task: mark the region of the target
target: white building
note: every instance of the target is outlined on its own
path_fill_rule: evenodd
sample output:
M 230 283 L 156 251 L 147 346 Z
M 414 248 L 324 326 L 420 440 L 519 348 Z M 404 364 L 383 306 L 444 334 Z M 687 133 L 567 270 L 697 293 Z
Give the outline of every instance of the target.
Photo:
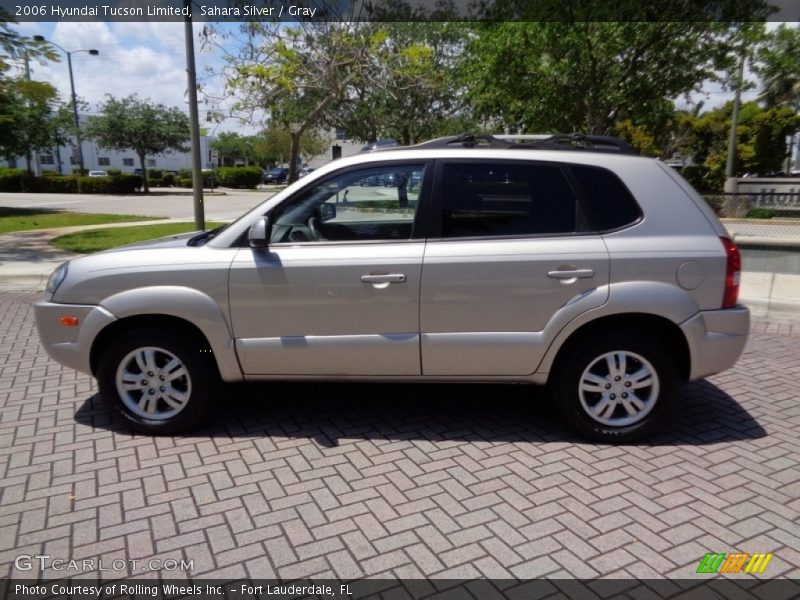
M 124 173 L 133 174 L 135 170 L 141 168 L 139 158 L 132 149 L 121 152 L 103 148 L 91 140 L 81 139 L 85 170 L 99 170 L 118 169 Z M 68 174 L 79 167 L 79 162 L 74 138 L 65 145 L 53 148 L 48 152 L 40 152 L 38 156 L 39 170 L 33 165 L 34 171 L 39 172 L 50 170 Z M 147 169 L 177 170 L 183 168 L 192 169 L 191 152 L 169 152 L 159 155 L 147 156 L 145 160 Z M 211 156 L 208 144 L 215 138 L 202 135 L 200 140 L 202 168 L 212 168 Z M 10 160 L 0 159 L 0 167 L 27 168 L 26 157 L 17 157 Z M 86 121 L 87 115 L 81 115 L 80 119 L 82 123 Z

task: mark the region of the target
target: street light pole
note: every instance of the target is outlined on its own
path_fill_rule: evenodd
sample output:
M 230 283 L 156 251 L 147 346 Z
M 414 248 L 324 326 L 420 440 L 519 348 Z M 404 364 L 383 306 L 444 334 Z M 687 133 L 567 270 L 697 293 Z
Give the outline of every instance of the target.
M 738 180 L 734 176 L 736 152 L 736 147 L 738 120 L 741 100 L 741 89 L 743 84 L 746 55 L 743 48 L 739 61 L 737 76 L 732 116 L 731 121 L 731 128 L 729 133 L 728 150 L 725 173 L 726 179 L 723 190 L 727 193 L 737 193 Z
M 86 52 L 90 55 L 97 56 L 100 52 L 95 49 L 84 49 L 68 51 L 54 42 L 50 41 L 48 43 L 62 51 L 67 56 L 69 77 L 70 81 L 71 95 L 75 132 L 80 172 L 83 175 L 84 167 L 84 159 L 82 149 L 82 144 L 76 94 L 74 82 L 74 78 L 71 57 L 73 53 Z M 37 35 L 32 37 L 36 41 L 46 41 L 43 36 Z
M 205 227 L 203 192 L 203 179 L 201 163 L 201 157 L 197 92 L 192 20 L 191 16 L 191 0 L 184 0 L 184 6 L 187 10 L 184 22 L 188 102 L 189 102 L 193 181 L 193 200 L 195 229 L 204 231 Z

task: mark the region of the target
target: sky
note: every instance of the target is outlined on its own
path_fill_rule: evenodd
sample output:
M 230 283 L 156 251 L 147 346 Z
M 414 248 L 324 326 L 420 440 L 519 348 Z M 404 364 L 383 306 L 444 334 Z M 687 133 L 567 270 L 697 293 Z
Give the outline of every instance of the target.
M 89 103 L 89 113 L 97 113 L 99 104 L 106 100 L 106 94 L 122 97 L 135 93 L 144 98 L 188 111 L 184 26 L 183 22 L 25 22 L 17 26 L 21 33 L 28 36 L 40 35 L 70 51 L 82 49 L 95 49 L 100 52 L 96 57 L 84 52 L 73 53 L 72 60 L 76 94 Z M 208 75 L 207 68 L 217 68 L 222 65 L 219 56 L 203 51 L 200 34 L 204 24 L 196 23 L 194 28 L 197 82 L 215 96 L 220 96 L 224 84 L 219 77 Z M 31 78 L 48 82 L 55 86 L 62 101 L 68 102 L 70 98 L 69 74 L 66 57 L 61 52 L 61 63 L 31 61 Z M 230 130 L 248 132 L 253 129 L 230 119 L 220 124 L 206 122 L 206 115 L 217 106 L 206 102 L 201 95 L 199 104 L 201 127 L 206 127 L 211 132 Z
M 68 50 L 98 49 L 98 57 L 82 52 L 73 55 L 73 70 L 77 95 L 90 103 L 89 113 L 97 112 L 98 104 L 104 102 L 108 93 L 121 97 L 135 93 L 168 106 L 176 106 L 188 112 L 184 29 L 182 22 L 26 22 L 16 26 L 24 36 L 41 35 Z M 224 84 L 220 77 L 208 74 L 208 68 L 219 69 L 223 63 L 219 55 L 202 49 L 200 33 L 204 24 L 194 23 L 197 82 L 213 96 L 221 96 Z M 54 84 L 62 101 L 68 102 L 70 97 L 69 79 L 66 56 L 58 63 L 31 63 L 32 78 Z M 204 100 L 200 94 L 200 123 L 211 135 L 225 131 L 237 131 L 244 134 L 254 133 L 260 129 L 257 124 L 246 125 L 231 117 L 220 123 L 206 121 L 209 111 L 224 108 Z M 690 96 L 692 104 L 703 100 L 705 109 L 714 108 L 733 98 L 733 93 L 724 90 L 717 84 L 708 83 L 703 86 L 703 92 Z M 756 98 L 756 90 L 742 94 L 745 101 Z M 675 102 L 682 109 L 690 105 L 682 97 Z M 769 30 L 777 27 L 779 23 L 767 23 Z

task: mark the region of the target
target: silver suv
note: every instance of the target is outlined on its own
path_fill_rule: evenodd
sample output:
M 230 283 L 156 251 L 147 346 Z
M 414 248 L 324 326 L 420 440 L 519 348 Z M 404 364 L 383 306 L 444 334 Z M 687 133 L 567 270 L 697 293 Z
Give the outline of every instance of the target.
M 583 434 L 602 441 L 628 441 L 652 431 L 679 401 L 678 385 L 731 368 L 742 352 L 749 330 L 749 310 L 737 304 L 741 257 L 718 219 L 692 187 L 663 162 L 638 156 L 618 139 L 596 137 L 525 140 L 458 136 L 404 148 L 389 148 L 334 161 L 305 177 L 222 229 L 136 244 L 70 261 L 56 269 L 35 309 L 39 334 L 49 355 L 62 364 L 97 377 L 101 395 L 133 430 L 154 434 L 174 432 L 195 425 L 221 393 L 218 383 L 251 380 L 475 381 L 547 384 L 566 419 Z

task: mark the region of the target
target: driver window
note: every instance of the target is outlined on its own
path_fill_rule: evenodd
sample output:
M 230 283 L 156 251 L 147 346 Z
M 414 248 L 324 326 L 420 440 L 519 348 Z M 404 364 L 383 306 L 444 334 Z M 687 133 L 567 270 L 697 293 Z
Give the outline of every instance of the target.
M 398 240 L 411 238 L 424 172 L 424 164 L 401 164 L 360 169 L 337 175 L 325 180 L 302 192 L 279 207 L 273 214 L 271 243 L 290 243 L 344 241 Z

